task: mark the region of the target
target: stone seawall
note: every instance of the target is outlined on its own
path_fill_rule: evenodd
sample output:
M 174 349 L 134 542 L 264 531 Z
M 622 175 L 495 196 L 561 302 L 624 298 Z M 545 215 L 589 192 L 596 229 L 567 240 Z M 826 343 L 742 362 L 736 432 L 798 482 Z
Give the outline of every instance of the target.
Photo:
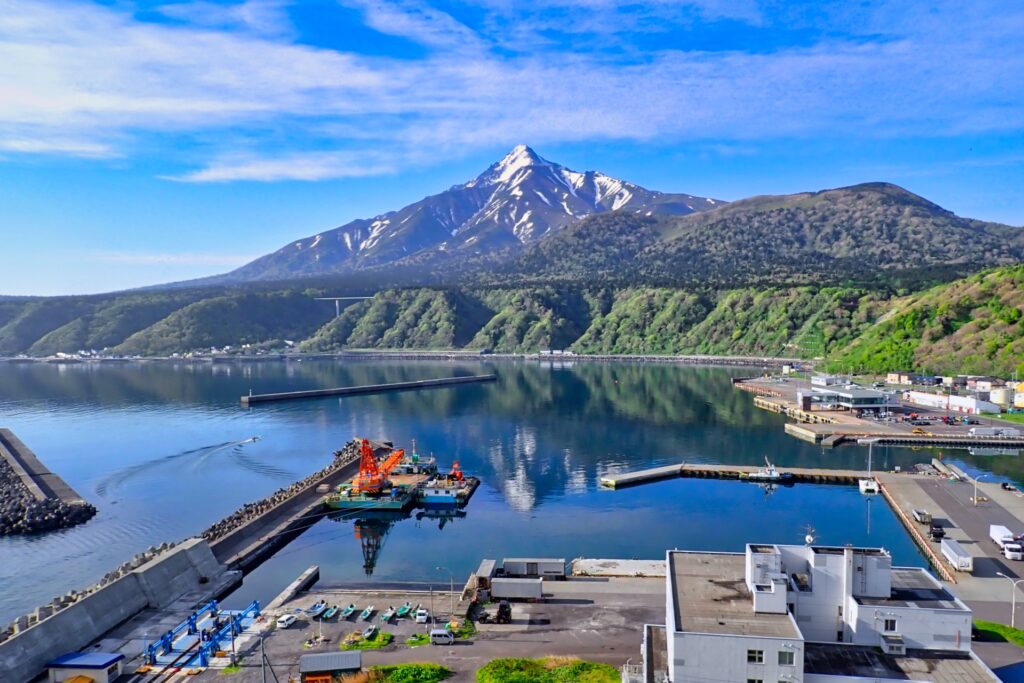
M 0 535 L 27 534 L 44 532 L 72 526 L 88 520 L 97 513 L 95 507 L 88 503 L 57 475 L 44 466 L 34 453 L 9 430 L 0 428 Z

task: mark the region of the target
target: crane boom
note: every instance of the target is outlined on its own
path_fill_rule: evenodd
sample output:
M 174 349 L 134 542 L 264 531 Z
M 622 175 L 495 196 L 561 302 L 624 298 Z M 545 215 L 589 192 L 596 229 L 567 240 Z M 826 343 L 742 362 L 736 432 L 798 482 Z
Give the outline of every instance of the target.
M 399 449 L 392 452 L 381 465 L 380 468 L 381 473 L 385 476 L 389 475 L 392 471 L 401 461 L 404 457 L 405 452 L 404 449 Z

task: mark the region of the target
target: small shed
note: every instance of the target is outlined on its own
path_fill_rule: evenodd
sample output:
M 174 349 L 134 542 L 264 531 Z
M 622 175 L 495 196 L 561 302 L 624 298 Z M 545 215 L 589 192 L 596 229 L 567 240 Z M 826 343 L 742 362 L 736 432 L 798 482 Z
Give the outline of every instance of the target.
M 90 652 L 86 653 L 75 652 L 66 654 L 52 661 L 48 665 L 50 683 L 112 683 L 123 673 L 124 655 L 117 653 Z
M 335 675 L 355 673 L 361 671 L 361 651 L 348 651 L 346 652 L 307 654 L 300 657 L 299 668 L 302 683 L 332 683 Z

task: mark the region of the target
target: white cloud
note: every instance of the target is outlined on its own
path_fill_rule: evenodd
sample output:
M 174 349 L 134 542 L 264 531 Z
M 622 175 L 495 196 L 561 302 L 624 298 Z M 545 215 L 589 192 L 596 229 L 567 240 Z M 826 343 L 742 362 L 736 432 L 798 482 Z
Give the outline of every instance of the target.
M 167 179 L 185 182 L 222 182 L 242 180 L 257 181 L 281 181 L 290 180 L 311 181 L 335 178 L 356 177 L 384 174 L 397 170 L 394 165 L 374 159 L 369 154 L 325 153 L 295 154 L 277 158 L 255 158 L 224 160 L 216 162 L 203 169 L 176 176 L 167 176 Z
M 0 0 L 0 137 L 0 151 L 98 156 L 136 153 L 136 146 L 165 151 L 168 168 L 186 163 L 195 169 L 169 177 L 192 182 L 243 180 L 310 180 L 387 173 L 409 164 L 525 141 L 535 144 L 614 139 L 733 144 L 816 135 L 875 137 L 958 135 L 1024 128 L 1024 54 L 1018 38 L 1024 28 L 1024 10 L 992 12 L 956 5 L 828 5 L 811 16 L 770 15 L 763 5 L 705 0 L 693 3 L 543 0 L 528 4 L 489 0 L 482 19 L 471 27 L 422 0 L 353 0 L 370 28 L 425 45 L 425 55 L 403 59 L 297 45 L 278 2 L 263 0 L 224 7 L 202 2 L 161 7 L 185 25 L 146 22 L 118 8 L 89 4 Z M 694 50 L 685 45 L 646 50 L 644 40 L 619 34 L 723 16 L 772 30 L 786 22 L 834 25 L 849 32 L 845 39 L 824 28 L 813 41 L 756 52 Z M 593 47 L 612 34 L 631 49 L 602 51 Z M 589 31 L 595 38 L 578 50 L 572 32 Z

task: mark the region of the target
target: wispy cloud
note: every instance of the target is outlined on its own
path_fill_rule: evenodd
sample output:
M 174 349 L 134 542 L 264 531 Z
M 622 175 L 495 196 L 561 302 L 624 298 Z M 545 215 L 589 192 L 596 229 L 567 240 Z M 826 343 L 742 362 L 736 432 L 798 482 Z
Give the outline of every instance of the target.
M 244 254 L 169 252 L 106 251 L 94 251 L 86 255 L 86 259 L 94 262 L 111 263 L 126 265 L 169 265 L 231 267 L 243 265 L 253 260 L 258 255 Z
M 338 178 L 378 175 L 397 170 L 395 165 L 381 160 L 374 160 L 370 154 L 316 152 L 303 154 L 296 154 L 275 158 L 248 158 L 217 161 L 203 169 L 165 178 L 183 182 L 223 182 L 240 180 L 273 181 L 291 180 L 310 181 Z
M 0 0 L 0 142 L 0 152 L 88 156 L 133 155 L 138 147 L 165 149 L 168 168 L 190 167 L 164 176 L 190 182 L 312 180 L 388 173 L 407 164 L 525 141 L 533 143 L 615 140 L 659 140 L 731 145 L 823 134 L 881 138 L 926 134 L 936 136 L 1019 130 L 1024 126 L 1024 53 L 1018 37 L 1024 32 L 1024 8 L 982 3 L 827 4 L 797 17 L 767 3 L 711 1 L 634 3 L 615 0 L 539 0 L 534 3 L 488 0 L 462 20 L 425 0 L 351 0 L 369 29 L 420 44 L 423 55 L 401 58 L 300 44 L 281 2 L 258 0 L 239 4 L 181 3 L 157 8 L 176 21 L 159 23 L 113 6 L 72 2 Z M 649 50 L 644 33 L 722 19 L 744 23 L 771 31 L 793 25 L 820 27 L 813 40 L 761 50 L 709 50 L 664 40 Z

